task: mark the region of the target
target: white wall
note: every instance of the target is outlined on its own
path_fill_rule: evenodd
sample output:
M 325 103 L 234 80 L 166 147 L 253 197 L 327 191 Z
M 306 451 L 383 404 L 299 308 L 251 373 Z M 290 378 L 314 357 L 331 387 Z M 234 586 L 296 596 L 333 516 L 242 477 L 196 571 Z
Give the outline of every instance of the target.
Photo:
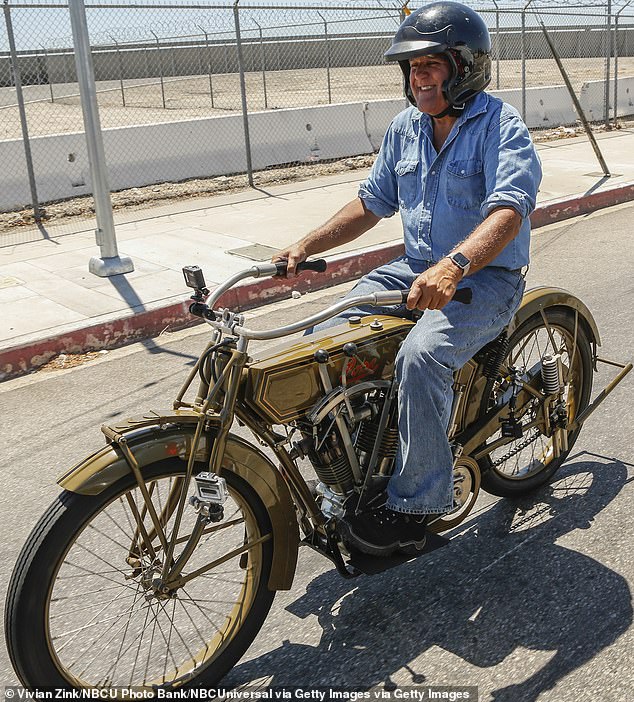
M 233 115 L 210 118 L 103 130 L 111 190 L 118 190 L 161 182 L 242 172 L 246 170 L 242 115 Z M 396 99 L 252 113 L 249 118 L 253 167 L 259 169 L 290 162 L 309 162 L 370 153 L 377 150 L 390 120 L 406 105 L 405 99 Z M 31 145 L 39 199 L 43 202 L 90 194 L 90 173 L 83 132 L 32 138 Z M 527 111 L 526 120 L 529 127 L 551 127 L 575 122 L 576 114 L 566 87 L 528 88 L 526 101 Z M 25 170 L 22 179 L 16 176 L 16 168 L 0 169 L 0 209 L 9 209 L 30 204 L 30 192 Z M 580 101 L 589 119 L 603 119 L 603 80 L 584 84 L 581 91 Z M 619 79 L 618 100 L 618 116 L 634 114 L 634 78 Z M 0 163 L 24 163 L 24 158 L 21 140 L 0 141 Z M 521 111 L 521 90 L 492 91 Z

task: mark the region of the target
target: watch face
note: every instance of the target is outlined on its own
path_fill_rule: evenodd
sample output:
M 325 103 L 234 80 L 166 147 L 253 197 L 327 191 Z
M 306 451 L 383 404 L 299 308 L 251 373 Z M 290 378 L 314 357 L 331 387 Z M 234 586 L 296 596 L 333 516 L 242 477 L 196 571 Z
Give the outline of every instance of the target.
M 455 252 L 451 257 L 458 266 L 463 269 L 467 268 L 470 264 L 470 260 L 460 252 Z

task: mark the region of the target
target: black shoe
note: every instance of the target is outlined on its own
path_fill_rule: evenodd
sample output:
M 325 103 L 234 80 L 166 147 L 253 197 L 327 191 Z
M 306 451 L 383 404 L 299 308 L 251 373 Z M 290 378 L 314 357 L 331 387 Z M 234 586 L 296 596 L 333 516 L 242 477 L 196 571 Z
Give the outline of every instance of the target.
M 408 546 L 413 546 L 419 551 L 424 548 L 426 540 L 426 529 L 427 515 L 415 515 L 396 512 L 383 505 L 377 509 L 357 515 L 351 515 L 342 520 L 340 529 L 347 545 L 369 555 L 386 556 L 401 548 Z

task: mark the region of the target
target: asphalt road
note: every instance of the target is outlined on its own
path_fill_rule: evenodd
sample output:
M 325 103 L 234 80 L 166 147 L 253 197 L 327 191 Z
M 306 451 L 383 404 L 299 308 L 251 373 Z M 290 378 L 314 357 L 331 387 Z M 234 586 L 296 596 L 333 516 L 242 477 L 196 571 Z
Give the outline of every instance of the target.
M 634 521 L 631 515 L 634 473 L 634 430 L 631 419 L 634 396 L 634 377 L 629 376 L 585 426 L 571 457 L 551 484 L 533 496 L 515 502 L 482 496 L 472 516 L 453 533 L 449 546 L 378 576 L 343 580 L 325 559 L 303 548 L 293 589 L 278 594 L 267 622 L 251 648 L 225 681 L 229 684 L 334 685 L 367 688 L 376 685 L 478 685 L 481 701 L 629 702 L 634 695 L 634 637 L 631 587 L 634 583 Z M 97 361 L 71 370 L 37 374 L 0 385 L 3 487 L 0 502 L 4 522 L 0 579 L 3 598 L 18 551 L 46 504 L 57 494 L 56 476 L 103 443 L 99 428 L 103 422 L 169 406 L 191 363 L 203 347 L 204 338 L 199 331 L 173 335 L 112 352 Z M 533 259 L 528 285 L 549 284 L 567 288 L 582 298 L 594 314 L 602 335 L 604 357 L 632 360 L 634 313 L 631 303 L 634 256 L 631 235 L 634 205 L 625 205 L 535 232 L 533 239 Z M 313 312 L 334 298 L 334 290 L 259 310 L 253 325 L 274 326 Z M 16 684 L 4 645 L 0 645 L 0 685 Z M 602 388 L 613 370 L 602 370 L 595 378 L 595 390 Z

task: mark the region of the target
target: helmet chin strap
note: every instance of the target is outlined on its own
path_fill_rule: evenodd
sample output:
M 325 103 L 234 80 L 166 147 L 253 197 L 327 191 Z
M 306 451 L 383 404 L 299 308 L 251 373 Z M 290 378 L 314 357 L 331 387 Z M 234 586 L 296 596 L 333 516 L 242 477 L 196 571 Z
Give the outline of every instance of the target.
M 442 118 L 446 116 L 459 117 L 464 110 L 466 104 L 463 104 L 459 106 L 452 105 L 448 105 L 444 110 L 439 113 L 434 115 L 429 115 L 434 119 L 438 119 Z
M 442 118 L 446 116 L 458 117 L 463 113 L 465 106 L 465 102 L 460 105 L 453 105 L 447 96 L 447 92 L 450 81 L 444 81 L 442 88 L 442 92 L 444 97 L 449 104 L 444 110 L 439 113 L 435 115 L 429 115 L 434 119 L 438 119 Z

